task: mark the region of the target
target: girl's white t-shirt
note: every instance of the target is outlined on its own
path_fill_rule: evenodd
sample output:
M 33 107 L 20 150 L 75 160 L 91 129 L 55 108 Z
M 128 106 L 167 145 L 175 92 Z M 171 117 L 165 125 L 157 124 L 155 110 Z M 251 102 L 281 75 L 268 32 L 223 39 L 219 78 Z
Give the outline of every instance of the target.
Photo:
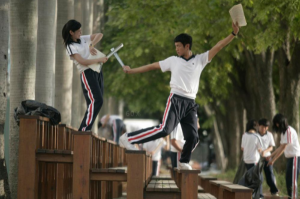
M 80 73 L 87 69 L 89 68 L 80 64 L 72 57 L 71 56 L 71 55 L 76 54 L 80 54 L 82 58 L 86 59 L 89 57 L 90 53 L 89 49 L 89 45 L 91 41 L 90 35 L 84 35 L 80 36 L 80 38 L 81 41 L 80 44 L 75 42 L 71 44 L 67 45 L 66 53 L 70 56 L 70 58 L 75 64 Z
M 281 133 L 281 139 L 280 144 L 287 144 L 286 149 L 285 147 L 284 153 L 286 158 L 290 158 L 300 156 L 300 149 L 299 145 L 298 136 L 296 131 L 293 127 L 289 126 L 285 133 L 286 134 Z
M 259 161 L 260 157 L 258 150 L 262 148 L 258 136 L 253 133 L 251 133 L 245 132 L 242 137 L 242 142 L 241 147 L 244 148 L 244 155 L 243 153 L 244 162 L 247 164 L 255 164 Z

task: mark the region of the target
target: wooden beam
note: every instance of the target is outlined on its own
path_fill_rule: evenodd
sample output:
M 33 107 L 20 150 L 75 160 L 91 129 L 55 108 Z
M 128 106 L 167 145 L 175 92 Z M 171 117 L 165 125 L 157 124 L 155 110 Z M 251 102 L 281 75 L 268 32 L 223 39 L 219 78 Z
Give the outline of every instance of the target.
M 113 181 L 126 182 L 127 180 L 127 174 L 125 173 L 91 173 L 91 180 L 100 181 Z
M 69 154 L 70 155 L 62 154 L 36 154 L 36 157 L 37 161 L 47 162 L 58 163 L 73 163 L 73 155 Z

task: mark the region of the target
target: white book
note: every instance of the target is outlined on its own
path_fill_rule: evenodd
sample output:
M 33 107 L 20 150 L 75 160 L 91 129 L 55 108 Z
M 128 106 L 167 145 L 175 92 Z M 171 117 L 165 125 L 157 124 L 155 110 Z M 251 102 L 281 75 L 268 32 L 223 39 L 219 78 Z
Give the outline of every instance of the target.
M 98 63 L 94 63 L 96 64 L 89 65 L 88 67 L 95 71 L 99 73 L 101 72 L 102 64 Z M 92 55 L 90 54 L 88 58 L 89 59 L 96 59 L 100 58 L 105 57 L 105 54 L 104 54 L 98 50 L 96 48 L 97 53 L 96 55 Z
M 236 24 L 237 21 L 238 23 L 238 25 L 241 26 L 246 26 L 247 24 L 244 13 L 243 8 L 241 4 L 239 4 L 234 6 L 229 10 L 229 12 L 231 17 L 234 24 Z

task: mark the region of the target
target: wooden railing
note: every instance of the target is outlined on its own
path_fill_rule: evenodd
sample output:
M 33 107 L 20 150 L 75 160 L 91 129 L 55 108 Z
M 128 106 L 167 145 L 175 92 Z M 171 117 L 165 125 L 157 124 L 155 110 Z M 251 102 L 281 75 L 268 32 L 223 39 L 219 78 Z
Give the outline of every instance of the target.
M 62 124 L 54 126 L 50 124 L 49 119 L 37 116 L 20 116 L 19 166 L 18 181 L 18 199 L 46 199 L 50 198 L 65 199 L 78 199 L 95 198 L 109 199 L 120 196 L 122 191 L 121 182 L 127 182 L 127 190 L 128 198 L 137 199 L 143 198 L 143 190 L 150 180 L 152 172 L 152 158 L 143 151 L 131 151 L 125 152 L 125 149 L 117 145 L 116 143 L 97 136 L 90 132 L 79 132 L 75 129 Z

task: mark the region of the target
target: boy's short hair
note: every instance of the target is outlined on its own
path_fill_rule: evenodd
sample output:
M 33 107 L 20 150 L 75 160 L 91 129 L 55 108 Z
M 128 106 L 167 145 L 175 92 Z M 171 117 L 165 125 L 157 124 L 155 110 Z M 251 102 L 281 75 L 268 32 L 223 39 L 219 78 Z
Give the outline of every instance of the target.
M 174 43 L 177 42 L 181 42 L 185 48 L 186 44 L 190 44 L 189 50 L 190 49 L 191 51 L 192 45 L 192 37 L 189 35 L 185 33 L 183 33 L 175 37 L 174 42 Z
M 247 122 L 246 127 L 246 132 L 250 131 L 251 130 L 257 131 L 257 121 L 255 120 L 251 120 Z
M 258 124 L 266 127 L 270 125 L 270 123 L 267 119 L 263 118 L 261 119 L 260 119 L 258 123 L 260 123 Z

